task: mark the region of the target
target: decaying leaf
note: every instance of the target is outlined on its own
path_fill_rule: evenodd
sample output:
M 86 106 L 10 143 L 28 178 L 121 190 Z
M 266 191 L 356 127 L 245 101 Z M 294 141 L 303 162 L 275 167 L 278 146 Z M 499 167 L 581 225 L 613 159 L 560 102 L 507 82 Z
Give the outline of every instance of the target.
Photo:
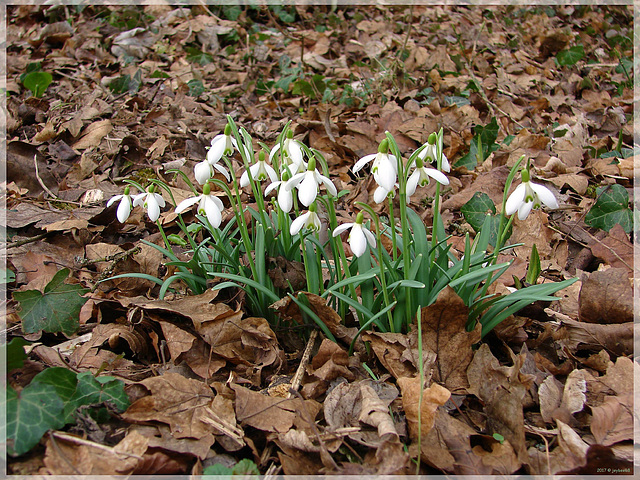
M 451 395 L 450 391 L 435 382 L 427 388 L 421 388 L 421 381 L 420 377 L 409 378 L 403 377 L 396 380 L 401 389 L 403 406 L 406 415 L 411 438 L 415 440 L 421 436 L 426 436 L 435 423 L 435 416 L 437 409 L 448 401 Z
M 567 319 L 561 322 L 552 332 L 553 339 L 568 347 L 573 352 L 582 349 L 596 350 L 603 348 L 616 355 L 630 355 L 633 351 L 633 341 L 635 324 L 631 322 L 618 324 L 595 324 L 579 322 Z
M 417 353 L 417 349 L 412 350 L 408 336 L 394 333 L 389 333 L 367 332 L 362 337 L 364 342 L 370 342 L 373 350 L 379 360 L 392 375 L 397 378 L 404 377 L 411 377 L 415 376 L 417 369 L 414 363 L 414 359 L 418 357 Z M 436 361 L 432 354 L 426 357 L 433 363 Z
M 475 395 L 484 402 L 484 410 L 487 415 L 488 424 L 492 431 L 503 435 L 511 444 L 514 448 L 520 461 L 526 461 L 526 453 L 523 410 L 522 403 L 526 390 L 520 370 L 524 360 L 524 356 L 517 356 L 515 365 L 511 367 L 501 366 L 497 359 L 493 356 L 488 344 L 482 344 L 474 356 L 468 370 L 469 384 L 469 392 Z
M 214 428 L 203 419 L 208 418 L 207 408 L 212 406 L 214 395 L 210 387 L 200 381 L 189 379 L 175 373 L 166 373 L 161 376 L 148 378 L 139 382 L 152 393 L 136 400 L 122 416 L 130 422 L 139 422 L 156 421 L 170 425 L 172 434 L 177 438 L 189 438 L 202 439 L 207 437 L 211 446 L 214 442 Z
M 603 404 L 592 409 L 593 416 L 590 427 L 597 443 L 607 446 L 623 441 L 633 439 L 634 431 L 633 427 L 634 423 L 633 416 L 633 394 L 625 394 L 619 396 L 611 397 L 607 397 Z
M 467 378 L 467 369 L 473 357 L 472 345 L 480 341 L 481 324 L 477 325 L 473 331 L 467 333 L 465 325 L 468 319 L 468 309 L 462 300 L 451 287 L 447 286 L 438 296 L 436 302 L 422 310 L 422 332 L 423 350 L 429 359 L 429 354 L 435 354 L 435 363 L 424 365 L 425 371 L 433 370 L 433 380 L 442 384 L 453 393 L 464 392 L 469 384 Z M 414 328 L 409 336 L 412 347 L 417 351 L 417 332 Z
M 580 320 L 584 322 L 608 324 L 632 322 L 634 313 L 633 292 L 626 270 L 618 268 L 610 268 L 603 271 L 592 272 L 583 282 L 579 300 L 579 310 Z

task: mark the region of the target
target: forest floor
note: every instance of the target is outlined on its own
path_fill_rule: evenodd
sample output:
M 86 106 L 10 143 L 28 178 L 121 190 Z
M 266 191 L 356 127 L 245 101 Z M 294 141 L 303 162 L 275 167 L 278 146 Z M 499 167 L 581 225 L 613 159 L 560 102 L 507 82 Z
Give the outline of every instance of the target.
M 245 473 L 328 474 L 625 474 L 633 470 L 633 268 L 630 199 L 633 192 L 633 11 L 631 6 L 460 6 L 364 7 L 110 6 L 96 4 L 76 6 L 7 6 L 7 94 L 6 269 L 8 366 L 7 421 L 8 473 L 68 475 Z M 205 158 L 211 140 L 224 131 L 228 116 L 271 149 L 288 121 L 295 139 L 323 153 L 337 191 L 348 191 L 338 201 L 338 217 L 355 218 L 358 202 L 369 202 L 382 217 L 390 215 L 388 203 L 373 204 L 374 178 L 352 170 L 357 159 L 375 152 L 388 130 L 407 156 L 443 128 L 445 153 L 453 166 L 440 206 L 453 254 L 463 255 L 466 235 L 476 232 L 460 209 L 481 193 L 500 209 L 508 171 L 523 154 L 531 162 L 533 179 L 553 191 L 561 208 L 534 210 L 526 220 L 515 219 L 510 242 L 522 244 L 505 253 L 514 262 L 495 287 L 504 291 L 525 280 L 534 244 L 540 256 L 540 283 L 579 278 L 553 301 L 516 312 L 483 338 L 466 331 L 450 289 L 433 304 L 450 320 L 445 329 L 433 329 L 422 316 L 426 383 L 419 387 L 416 329 L 402 333 L 367 332 L 354 355 L 347 354 L 355 326 L 353 319 L 329 325 L 338 343 L 287 322 L 272 324 L 250 315 L 242 298 L 229 289 L 188 295 L 183 286 L 159 301 L 157 284 L 141 278 L 106 279 L 116 274 L 139 273 L 165 278 L 172 272 L 161 252 L 141 240 L 160 245 L 163 237 L 140 207 L 122 224 L 106 201 L 123 192 L 123 179 L 166 181 L 179 201 L 189 195 L 187 183 L 166 170 L 177 167 L 194 182 L 194 166 Z M 410 206 L 431 227 L 436 181 L 413 194 Z M 168 204 L 158 219 L 168 234 L 180 234 L 174 209 Z M 298 375 L 295 394 L 288 391 L 296 371 Z M 244 170 L 237 155 L 233 163 L 239 175 Z

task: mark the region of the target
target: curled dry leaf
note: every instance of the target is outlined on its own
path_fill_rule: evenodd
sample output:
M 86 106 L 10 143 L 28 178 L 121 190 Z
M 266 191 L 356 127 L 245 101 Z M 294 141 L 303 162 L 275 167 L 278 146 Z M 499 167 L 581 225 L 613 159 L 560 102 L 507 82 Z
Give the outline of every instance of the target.
M 359 443 L 372 447 L 378 447 L 389 436 L 397 437 L 398 435 L 392 418 L 389 413 L 388 407 L 397 395 L 397 390 L 392 391 L 390 386 L 385 387 L 387 391 L 383 395 L 378 393 L 370 380 L 363 380 L 352 383 L 340 383 L 328 393 L 324 403 L 324 415 L 330 431 L 335 432 L 346 427 L 362 427 L 362 423 L 376 428 L 376 430 L 364 429 L 349 434 L 349 438 Z
M 480 341 L 481 324 L 477 324 L 475 329 L 470 332 L 466 332 L 466 324 L 468 317 L 468 309 L 462 300 L 451 287 L 447 286 L 439 294 L 435 303 L 422 309 L 422 334 L 423 352 L 430 354 L 435 354 L 435 363 L 424 366 L 426 372 L 433 368 L 433 380 L 442 384 L 453 393 L 465 392 L 469 384 L 467 378 L 467 369 L 473 357 L 472 345 Z M 417 351 L 417 331 L 413 329 L 409 336 L 413 349 Z
M 449 399 L 451 395 L 450 391 L 438 384 L 434 383 L 428 387 L 423 389 L 421 387 L 421 378 L 417 377 L 409 378 L 403 377 L 396 380 L 402 392 L 402 402 L 408 425 L 411 438 L 415 440 L 420 437 L 427 435 L 434 425 L 436 412 L 438 408 L 446 403 Z M 422 397 L 420 394 L 422 389 Z
M 314 398 L 326 392 L 330 382 L 339 377 L 343 377 L 349 381 L 355 380 L 355 375 L 349 368 L 349 357 L 346 351 L 334 342 L 328 339 L 324 339 L 318 351 L 306 369 L 306 378 L 301 392 L 304 398 Z
M 633 439 L 634 430 L 633 405 L 633 394 L 630 393 L 613 397 L 607 397 L 602 405 L 592 408 L 592 414 L 593 416 L 590 427 L 597 443 L 607 446 L 609 446 L 619 442 Z
M 575 352 L 581 349 L 598 350 L 603 348 L 615 355 L 629 355 L 633 354 L 634 322 L 618 324 L 594 324 L 579 322 L 567 319 L 562 321 L 552 332 L 552 336 L 554 340 L 567 347 L 571 352 Z
M 417 371 L 415 359 L 418 358 L 417 348 L 410 345 L 410 341 L 407 335 L 391 333 L 368 332 L 362 335 L 363 341 L 370 343 L 372 348 L 378 359 L 386 369 L 390 373 L 396 378 L 405 377 L 414 377 Z M 435 363 L 435 356 L 425 351 L 425 355 L 431 364 Z
M 124 419 L 131 422 L 140 422 L 157 421 L 170 425 L 171 433 L 177 438 L 184 438 L 207 439 L 211 446 L 214 442 L 214 428 L 204 420 L 208 417 L 207 408 L 212 406 L 214 395 L 210 387 L 200 381 L 189 379 L 175 373 L 166 373 L 162 376 L 146 378 L 139 383 L 152 393 L 137 400 L 123 414 Z
M 83 150 L 98 146 L 103 138 L 109 134 L 113 128 L 111 121 L 107 119 L 108 120 L 101 120 L 94 122 L 85 128 L 83 135 L 76 142 L 72 144 L 72 148 L 78 150 Z
M 247 425 L 266 432 L 276 432 L 283 433 L 291 429 L 297 419 L 302 422 L 313 422 L 322 405 L 312 400 L 302 400 L 298 398 L 290 399 L 283 399 L 279 397 L 270 397 L 234 384 L 232 388 L 236 394 L 235 408 L 237 420 L 243 425 Z
M 520 461 L 526 461 L 526 453 L 523 410 L 522 403 L 527 389 L 522 380 L 520 370 L 525 359 L 523 355 L 518 355 L 515 360 L 516 362 L 512 367 L 502 366 L 491 352 L 488 344 L 482 344 L 475 354 L 468 370 L 469 392 L 481 399 L 484 404 L 484 410 L 487 415 L 487 421 L 491 432 L 498 433 L 508 440 L 514 448 Z
M 592 272 L 583 282 L 579 298 L 579 312 L 580 320 L 584 322 L 604 324 L 618 324 L 634 321 L 634 309 L 633 290 L 628 278 L 627 270 L 619 268 L 610 268 L 603 271 Z

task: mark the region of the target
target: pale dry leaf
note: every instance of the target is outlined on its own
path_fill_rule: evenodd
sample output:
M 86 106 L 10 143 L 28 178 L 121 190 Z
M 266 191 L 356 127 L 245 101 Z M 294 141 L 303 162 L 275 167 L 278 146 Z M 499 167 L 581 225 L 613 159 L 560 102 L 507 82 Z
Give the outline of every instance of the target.
M 549 375 L 544 380 L 540 386 L 538 392 L 541 416 L 546 423 L 550 423 L 554 420 L 552 414 L 560 405 L 562 398 L 562 385 L 557 381 L 553 375 Z
M 581 411 L 587 399 L 585 393 L 587 389 L 587 385 L 585 375 L 583 370 L 574 369 L 569 375 L 565 383 L 562 399 L 561 406 L 565 408 L 572 414 Z
M 609 446 L 622 441 L 632 440 L 634 431 L 633 427 L 634 423 L 633 414 L 633 394 L 630 393 L 613 397 L 607 397 L 602 405 L 592 408 L 592 414 L 593 416 L 590 427 L 597 443 L 602 445 Z
M 438 407 L 443 406 L 450 398 L 451 392 L 439 384 L 435 383 L 426 388 L 422 389 L 420 377 L 409 378 L 403 377 L 396 380 L 402 392 L 402 402 L 408 425 L 411 438 L 415 440 L 421 436 L 426 436 L 433 427 L 435 422 L 435 417 Z
M 105 120 L 100 120 L 93 123 L 86 127 L 80 139 L 72 144 L 72 148 L 78 150 L 83 150 L 98 146 L 104 137 L 108 135 L 114 127 L 109 119 Z
M 582 322 L 605 324 L 618 324 L 634 321 L 634 309 L 633 290 L 628 278 L 627 270 L 620 268 L 609 268 L 609 269 L 590 273 L 587 279 L 583 279 L 582 287 L 579 298 L 579 315 Z

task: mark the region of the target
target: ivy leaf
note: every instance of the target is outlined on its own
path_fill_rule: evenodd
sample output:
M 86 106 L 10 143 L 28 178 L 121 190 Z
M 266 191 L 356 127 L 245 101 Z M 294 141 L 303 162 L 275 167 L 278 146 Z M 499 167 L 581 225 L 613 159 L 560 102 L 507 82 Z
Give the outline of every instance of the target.
M 189 89 L 189 91 L 188 95 L 193 97 L 197 97 L 204 93 L 205 89 L 202 80 L 192 79 L 187 82 L 187 85 Z
M 560 66 L 572 66 L 574 65 L 585 56 L 584 48 L 582 45 L 578 45 L 565 50 L 558 52 L 556 56 L 556 60 Z
M 596 202 L 587 214 L 584 220 L 587 225 L 607 231 L 611 230 L 616 224 L 620 224 L 627 233 L 631 232 L 633 224 L 632 213 L 628 206 L 629 202 L 628 192 L 625 188 L 618 184 L 614 184 L 610 186 L 598 187 L 596 191 L 598 198 Z
M 187 53 L 187 60 L 192 63 L 197 63 L 201 65 L 206 65 L 210 63 L 213 63 L 214 59 L 212 55 L 208 53 L 204 52 L 199 49 L 195 47 L 186 47 L 185 50 Z
M 11 386 L 7 386 L 6 397 L 6 437 L 8 441 L 8 453 L 13 456 L 22 455 L 34 447 L 48 430 L 61 428 L 65 423 L 62 418 L 63 402 L 58 395 L 54 386 L 40 383 L 32 383 L 24 388 L 18 393 Z
M 69 399 L 64 408 L 64 416 L 67 422 L 71 421 L 76 410 L 80 407 L 86 405 L 92 405 L 108 403 L 112 404 L 121 413 L 129 407 L 129 400 L 124 390 L 124 382 L 109 376 L 94 377 L 90 371 L 77 374 L 77 385 L 74 393 Z
M 496 214 L 496 208 L 491 199 L 485 192 L 476 192 L 472 198 L 467 203 L 461 207 L 461 212 L 466 220 L 472 227 L 477 234 L 480 231 L 484 224 L 486 218 L 490 216 L 490 238 L 489 243 L 495 246 L 500 222 L 500 216 Z M 510 237 L 511 233 L 507 232 L 506 238 Z
M 73 335 L 79 326 L 79 311 L 87 300 L 81 296 L 89 290 L 77 285 L 64 283 L 70 272 L 66 268 L 59 271 L 47 285 L 43 293 L 37 290 L 30 290 L 22 292 L 14 292 L 13 297 L 20 305 L 19 315 L 22 320 L 22 328 L 24 333 L 34 333 L 42 330 L 52 333 L 62 332 L 66 335 Z
M 9 342 L 6 347 L 6 356 L 7 360 L 6 367 L 6 371 L 9 372 L 14 369 L 19 368 L 23 366 L 24 361 L 27 357 L 23 347 L 29 343 L 22 338 L 16 337 Z

